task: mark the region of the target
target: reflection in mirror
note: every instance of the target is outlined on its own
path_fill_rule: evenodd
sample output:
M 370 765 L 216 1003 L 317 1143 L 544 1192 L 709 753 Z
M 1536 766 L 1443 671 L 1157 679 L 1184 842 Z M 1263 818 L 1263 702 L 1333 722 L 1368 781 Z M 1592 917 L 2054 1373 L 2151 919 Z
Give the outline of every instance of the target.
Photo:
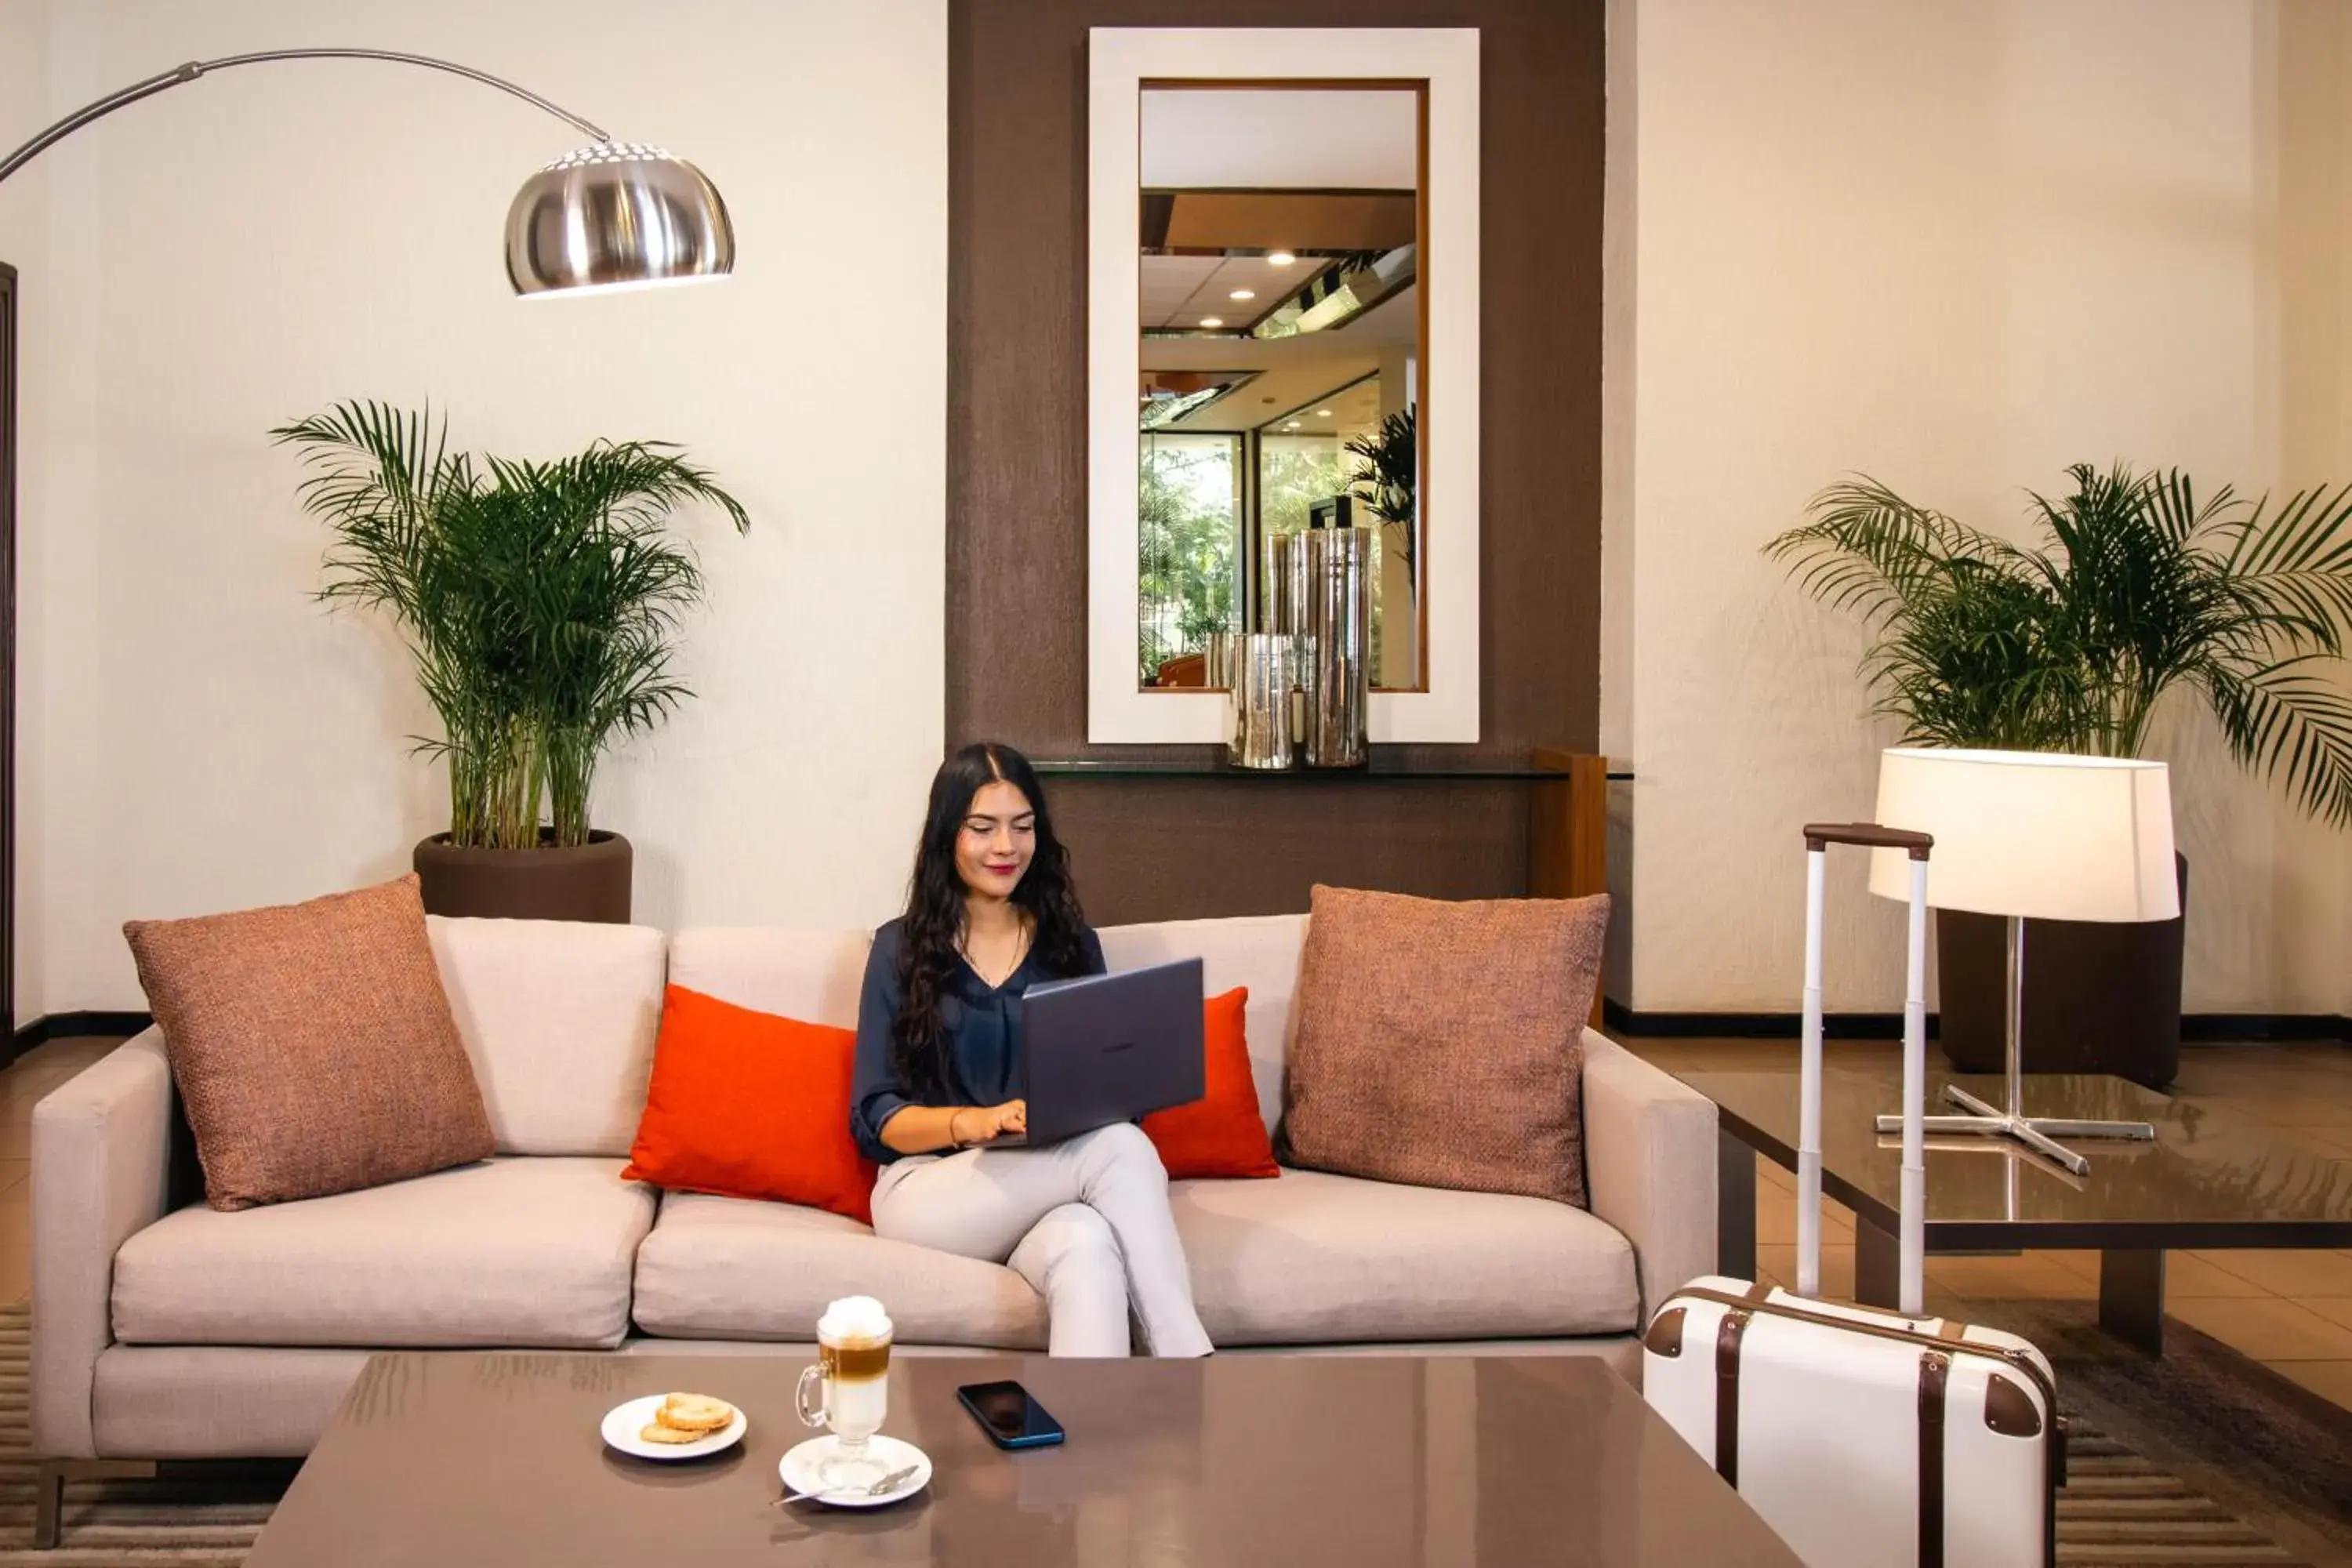
M 1269 628 L 1268 540 L 1316 528 L 1364 527 L 1372 531 L 1370 684 L 1386 690 L 1425 688 L 1418 376 L 1423 331 L 1423 105 L 1420 87 L 1148 85 L 1141 95 L 1139 685 L 1149 689 L 1223 686 L 1210 658 L 1220 633 Z

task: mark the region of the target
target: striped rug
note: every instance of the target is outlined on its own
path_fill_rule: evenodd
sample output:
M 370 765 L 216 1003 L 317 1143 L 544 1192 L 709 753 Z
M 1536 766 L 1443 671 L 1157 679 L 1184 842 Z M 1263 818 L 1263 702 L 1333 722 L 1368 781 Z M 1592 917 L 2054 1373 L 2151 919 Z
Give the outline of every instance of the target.
M 0 1568 L 238 1568 L 291 1475 L 290 1465 L 194 1467 L 154 1480 L 75 1482 L 67 1487 L 62 1541 L 54 1552 L 34 1552 L 35 1470 L 28 1445 L 28 1321 L 25 1308 L 0 1309 Z M 2060 1504 L 2059 1562 L 2067 1568 L 2145 1568 L 2158 1564 L 2208 1568 L 2280 1568 L 2315 1561 L 2284 1551 L 2260 1531 L 2102 1432 L 2077 1422 L 2071 1451 L 2070 1479 Z
M 2174 1476 L 2077 1418 L 2070 1436 L 2068 1479 L 2059 1502 L 2058 1562 L 2068 1568 L 2135 1568 L 2157 1564 L 2189 1564 L 2207 1568 L 2292 1564 L 2312 1568 L 2312 1559 L 2284 1551 L 2266 1535 Z

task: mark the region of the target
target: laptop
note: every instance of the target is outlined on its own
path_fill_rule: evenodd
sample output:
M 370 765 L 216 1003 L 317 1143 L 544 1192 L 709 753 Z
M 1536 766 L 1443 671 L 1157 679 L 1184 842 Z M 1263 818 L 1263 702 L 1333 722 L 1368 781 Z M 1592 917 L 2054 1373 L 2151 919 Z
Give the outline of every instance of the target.
M 1202 1098 L 1204 1093 L 1203 980 L 1202 960 L 1192 958 L 1150 967 L 1033 985 L 1022 999 L 1028 1131 L 996 1142 L 995 1146 L 1040 1146 Z

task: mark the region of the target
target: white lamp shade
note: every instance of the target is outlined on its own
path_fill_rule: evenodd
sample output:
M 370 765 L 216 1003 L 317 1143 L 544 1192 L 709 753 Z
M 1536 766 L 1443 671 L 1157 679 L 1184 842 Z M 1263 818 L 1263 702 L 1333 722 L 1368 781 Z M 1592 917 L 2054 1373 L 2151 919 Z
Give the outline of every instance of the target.
M 1874 819 L 1879 826 L 1927 832 L 1935 839 L 1928 863 L 1927 899 L 1932 907 L 2025 918 L 2121 922 L 2168 920 L 2179 914 L 2168 771 L 2163 763 L 2127 759 L 2031 752 L 1897 747 L 1883 752 Z M 1908 897 L 1910 865 L 1904 851 L 1879 849 L 1872 851 L 1870 890 L 1898 900 Z

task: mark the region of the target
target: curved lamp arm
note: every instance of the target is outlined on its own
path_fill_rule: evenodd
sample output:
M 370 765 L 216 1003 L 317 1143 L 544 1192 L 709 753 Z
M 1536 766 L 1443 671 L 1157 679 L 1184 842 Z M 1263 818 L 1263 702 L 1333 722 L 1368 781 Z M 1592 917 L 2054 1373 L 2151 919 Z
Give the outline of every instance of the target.
M 207 61 L 193 61 L 131 85 L 79 109 L 37 134 L 0 161 L 0 183 L 44 150 L 84 126 L 124 106 L 215 71 L 250 64 L 304 58 L 354 58 L 381 60 L 434 68 L 464 77 L 510 94 L 576 127 L 601 143 L 612 140 L 601 128 L 512 82 L 460 64 L 425 56 L 364 48 L 303 48 L 247 53 Z

